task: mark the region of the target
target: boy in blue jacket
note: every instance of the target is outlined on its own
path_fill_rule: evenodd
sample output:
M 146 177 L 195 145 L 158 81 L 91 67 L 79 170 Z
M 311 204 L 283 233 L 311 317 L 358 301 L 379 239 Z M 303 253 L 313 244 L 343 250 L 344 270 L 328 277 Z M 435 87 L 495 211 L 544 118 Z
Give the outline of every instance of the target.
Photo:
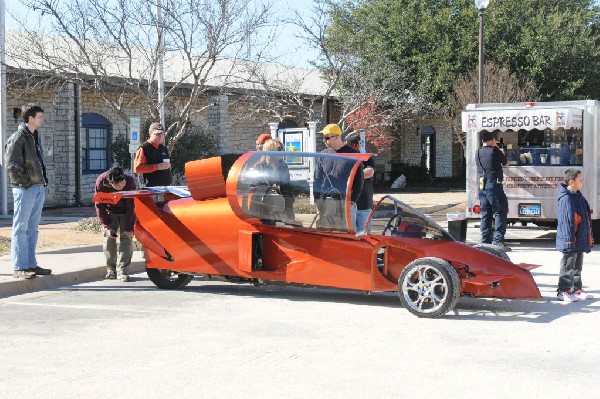
M 594 298 L 583 291 L 581 276 L 584 252 L 590 253 L 593 242 L 589 204 L 580 191 L 583 187 L 583 177 L 581 171 L 574 169 L 565 170 L 564 182 L 559 188 L 557 199 L 558 203 L 557 218 L 558 222 L 556 240 L 556 249 L 562 252 L 563 256 L 560 263 L 560 273 L 559 277 L 557 299 L 562 301 L 571 302 Z

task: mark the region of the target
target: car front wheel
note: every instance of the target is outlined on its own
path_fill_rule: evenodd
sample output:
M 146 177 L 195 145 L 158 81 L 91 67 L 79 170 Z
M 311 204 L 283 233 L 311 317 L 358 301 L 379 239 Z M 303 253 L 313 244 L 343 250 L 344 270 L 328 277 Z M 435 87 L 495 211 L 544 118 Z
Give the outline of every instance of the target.
M 446 261 L 436 258 L 421 258 L 413 261 L 404 268 L 399 278 L 398 289 L 400 300 L 404 307 L 419 317 L 428 318 L 434 318 L 442 316 L 454 308 L 460 296 L 460 282 L 456 270 Z
M 158 287 L 162 289 L 177 289 L 185 286 L 191 282 L 194 276 L 189 274 L 181 273 L 170 270 L 162 269 L 146 268 L 147 274 L 151 281 Z

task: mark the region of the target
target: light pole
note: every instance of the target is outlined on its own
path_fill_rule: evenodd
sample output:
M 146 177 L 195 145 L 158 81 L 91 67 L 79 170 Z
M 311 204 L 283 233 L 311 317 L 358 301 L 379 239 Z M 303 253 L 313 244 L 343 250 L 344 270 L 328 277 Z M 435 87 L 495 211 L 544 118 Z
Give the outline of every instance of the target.
M 0 0 L 0 147 L 2 150 L 2 154 L 0 154 L 1 172 L 0 170 L 1 181 L 0 185 L 1 209 L 1 215 L 8 215 L 7 201 L 8 197 L 7 192 L 8 188 L 7 177 L 7 171 L 4 158 L 4 146 L 7 136 L 7 117 L 6 112 L 7 108 L 6 91 L 6 76 L 5 43 L 5 4 L 4 0 Z
M 484 15 L 485 11 L 489 4 L 489 0 L 474 0 L 475 6 L 478 11 L 480 24 L 479 27 L 479 79 L 478 102 L 483 104 L 483 96 L 484 74 Z

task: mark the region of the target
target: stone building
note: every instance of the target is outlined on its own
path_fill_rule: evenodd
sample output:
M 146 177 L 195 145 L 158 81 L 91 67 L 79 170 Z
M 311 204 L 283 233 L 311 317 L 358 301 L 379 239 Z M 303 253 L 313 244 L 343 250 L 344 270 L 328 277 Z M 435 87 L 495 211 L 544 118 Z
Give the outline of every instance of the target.
M 57 207 L 91 203 L 96 177 L 112 165 L 111 146 L 117 136 L 123 135 L 127 137 L 129 129 L 124 120 L 100 98 L 92 92 L 72 83 L 64 83 L 54 87 L 32 92 L 15 85 L 9 85 L 7 95 L 8 120 L 7 131 L 3 133 L 6 139 L 15 131 L 20 120 L 20 108 L 23 104 L 31 102 L 39 104 L 44 110 L 45 121 L 40 131 L 46 166 L 50 183 L 46 190 L 46 207 Z M 453 177 L 465 172 L 462 166 L 462 152 L 453 143 L 451 131 L 443 119 L 430 118 L 417 124 L 404 126 L 399 133 L 400 139 L 392 149 L 381 154 L 376 159 L 378 181 L 390 179 L 390 165 L 395 162 L 428 167 L 434 177 Z M 267 124 L 252 120 L 240 121 L 232 117 L 232 106 L 239 107 L 239 102 L 232 101 L 232 95 L 223 95 L 216 91 L 211 99 L 215 105 L 207 108 L 195 122 L 203 126 L 218 137 L 218 153 L 240 153 L 254 149 L 254 142 L 258 134 L 269 130 Z M 131 106 L 123 111 L 128 115 L 141 117 L 143 121 L 146 117 L 144 109 Z M 335 102 L 330 102 L 328 113 L 332 122 L 336 122 L 337 113 Z M 303 126 L 308 121 L 300 117 L 285 121 L 292 125 Z M 8 210 L 12 209 L 11 189 L 8 183 Z M 321 105 L 318 101 L 313 104 L 317 117 Z M 318 149 L 322 148 L 322 143 L 317 139 Z

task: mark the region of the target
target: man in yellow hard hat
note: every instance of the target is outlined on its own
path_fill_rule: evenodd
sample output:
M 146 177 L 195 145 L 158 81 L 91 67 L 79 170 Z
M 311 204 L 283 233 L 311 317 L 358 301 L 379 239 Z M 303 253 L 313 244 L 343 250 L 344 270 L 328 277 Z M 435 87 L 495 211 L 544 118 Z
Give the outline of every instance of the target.
M 318 162 L 315 170 L 314 187 L 314 194 L 317 204 L 323 203 L 328 197 L 339 195 L 345 196 L 347 183 L 351 169 L 355 162 L 326 158 Z M 338 153 L 357 153 L 359 152 L 342 141 L 342 129 L 336 124 L 328 124 L 321 131 L 326 148 L 320 152 L 333 154 Z M 362 166 L 358 171 L 353 182 L 351 194 L 351 208 L 352 224 L 355 231 L 357 231 L 356 221 L 357 217 L 357 209 L 356 202 L 360 194 L 363 182 Z

